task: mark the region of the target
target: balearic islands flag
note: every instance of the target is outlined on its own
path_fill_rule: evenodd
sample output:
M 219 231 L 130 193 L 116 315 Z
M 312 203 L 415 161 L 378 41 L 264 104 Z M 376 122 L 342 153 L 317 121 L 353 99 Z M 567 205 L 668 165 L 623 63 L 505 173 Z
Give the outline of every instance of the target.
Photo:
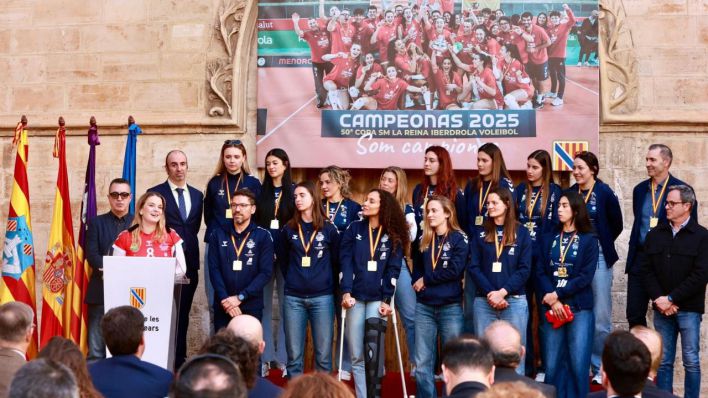
M 29 191 L 27 173 L 28 151 L 28 142 L 26 124 L 18 123 L 15 132 L 13 144 L 17 146 L 14 175 L 5 239 L 4 249 L 2 255 L 2 279 L 0 283 L 0 304 L 15 301 L 25 302 L 34 310 L 34 324 L 36 324 L 35 265 L 33 241 L 30 218 Z M 37 355 L 37 332 L 35 327 L 27 354 L 30 359 Z
M 74 272 L 76 261 L 67 172 L 65 145 L 65 129 L 62 121 L 56 135 L 53 156 L 59 159 L 59 167 L 53 214 L 43 276 L 43 293 L 42 316 L 40 334 L 40 347 L 44 346 L 52 336 L 61 335 L 68 338 L 73 338 L 70 329 L 73 310 L 71 305 L 64 304 L 73 297 L 74 283 Z

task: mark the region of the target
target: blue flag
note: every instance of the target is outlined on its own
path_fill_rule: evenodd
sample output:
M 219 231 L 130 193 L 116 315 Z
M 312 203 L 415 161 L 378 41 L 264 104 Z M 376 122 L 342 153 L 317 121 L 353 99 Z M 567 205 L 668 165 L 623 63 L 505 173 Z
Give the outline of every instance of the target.
M 135 214 L 135 196 L 136 163 L 137 141 L 137 135 L 142 134 L 142 130 L 136 123 L 132 123 L 128 129 L 128 135 L 124 159 L 122 178 L 128 180 L 130 184 L 132 196 L 130 206 L 130 214 Z

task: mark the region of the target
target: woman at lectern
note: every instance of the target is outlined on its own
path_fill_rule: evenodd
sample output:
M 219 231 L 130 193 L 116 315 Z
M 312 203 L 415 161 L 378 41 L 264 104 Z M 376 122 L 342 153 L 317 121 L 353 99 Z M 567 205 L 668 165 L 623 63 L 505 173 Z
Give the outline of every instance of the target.
M 155 257 L 174 257 L 178 260 L 175 272 L 177 278 L 184 277 L 186 270 L 186 264 L 182 246 L 183 242 L 179 235 L 173 230 L 167 227 L 164 214 L 165 200 L 163 196 L 155 192 L 147 192 L 140 197 L 136 205 L 137 210 L 131 227 L 119 234 L 113 245 L 113 256 Z

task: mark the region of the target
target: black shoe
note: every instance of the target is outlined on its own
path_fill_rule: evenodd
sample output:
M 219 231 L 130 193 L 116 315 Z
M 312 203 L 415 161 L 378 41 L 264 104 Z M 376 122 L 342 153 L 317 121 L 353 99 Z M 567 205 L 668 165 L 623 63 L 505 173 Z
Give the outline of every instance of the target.
M 325 105 L 324 103 L 318 102 L 316 106 L 319 109 L 323 108 Z
M 542 109 L 544 107 L 544 103 L 543 102 L 539 103 L 538 103 L 534 101 L 533 102 L 533 108 L 536 109 Z

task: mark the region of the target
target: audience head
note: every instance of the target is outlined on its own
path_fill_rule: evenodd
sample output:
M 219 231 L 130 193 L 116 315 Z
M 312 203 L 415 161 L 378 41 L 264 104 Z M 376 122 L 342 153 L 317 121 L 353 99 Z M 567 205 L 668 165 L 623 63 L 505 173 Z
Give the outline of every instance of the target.
M 144 342 L 143 335 L 145 319 L 142 313 L 137 309 L 131 306 L 119 306 L 108 311 L 101 320 L 101 329 L 104 340 L 108 349 L 113 356 L 128 355 L 136 355 L 141 358 L 144 349 Z
M 449 341 L 443 346 L 441 355 L 443 376 L 449 394 L 456 385 L 463 382 L 474 381 L 479 382 L 488 386 L 492 385 L 494 381 L 494 364 L 492 352 L 487 342 L 470 337 L 460 337 L 453 340 Z
M 495 367 L 510 368 L 514 369 L 520 364 L 525 352 L 525 348 L 521 342 L 521 335 L 509 322 L 499 320 L 490 324 L 484 331 L 484 340 L 489 344 L 493 357 Z
M 13 348 L 26 352 L 33 335 L 35 326 L 34 321 L 34 312 L 30 306 L 22 302 L 14 301 L 0 305 L 0 347 Z
M 247 398 L 247 390 L 237 365 L 227 357 L 215 354 L 203 354 L 190 358 L 179 370 L 172 385 L 170 397 L 177 398 Z
M 608 391 L 608 396 L 614 394 L 624 396 L 632 396 L 641 392 L 649 373 L 651 364 L 651 355 L 646 345 L 627 331 L 617 330 L 607 336 L 602 355 L 602 373 L 603 385 Z
M 492 385 L 490 389 L 481 393 L 476 395 L 476 398 L 543 398 L 545 397 L 541 390 L 535 389 L 520 381 L 514 382 L 505 382 Z
M 19 369 L 15 375 L 10 386 L 8 398 L 44 398 L 48 397 L 57 398 L 79 398 L 79 391 L 75 378 L 70 369 L 61 363 L 45 358 L 41 358 L 29 362 Z
M 263 339 L 263 329 L 259 320 L 251 315 L 244 314 L 234 317 L 227 326 L 227 330 L 231 332 L 235 336 L 244 339 L 258 349 L 259 355 L 262 354 L 265 348 L 265 343 Z
M 636 325 L 630 331 L 630 333 L 646 345 L 651 355 L 651 365 L 649 375 L 652 379 L 656 377 L 662 359 L 663 347 L 661 335 L 657 331 L 641 325 Z
M 80 350 L 78 346 L 70 340 L 60 336 L 56 336 L 51 338 L 38 354 L 38 358 L 44 358 L 61 363 L 69 368 L 72 372 L 76 380 L 80 393 L 80 397 L 96 397 L 100 396 L 94 386 L 89 373 L 84 355 Z
M 289 382 L 280 398 L 308 398 L 312 397 L 323 398 L 354 398 L 354 396 L 346 385 L 338 381 L 330 375 L 325 373 L 318 372 L 302 375 Z
M 235 336 L 230 330 L 222 329 L 214 335 L 208 338 L 199 351 L 200 355 L 209 353 L 214 354 L 221 355 L 228 358 L 237 365 L 246 385 L 247 389 L 252 389 L 256 382 L 259 359 L 260 354 L 256 346 L 243 338 Z

